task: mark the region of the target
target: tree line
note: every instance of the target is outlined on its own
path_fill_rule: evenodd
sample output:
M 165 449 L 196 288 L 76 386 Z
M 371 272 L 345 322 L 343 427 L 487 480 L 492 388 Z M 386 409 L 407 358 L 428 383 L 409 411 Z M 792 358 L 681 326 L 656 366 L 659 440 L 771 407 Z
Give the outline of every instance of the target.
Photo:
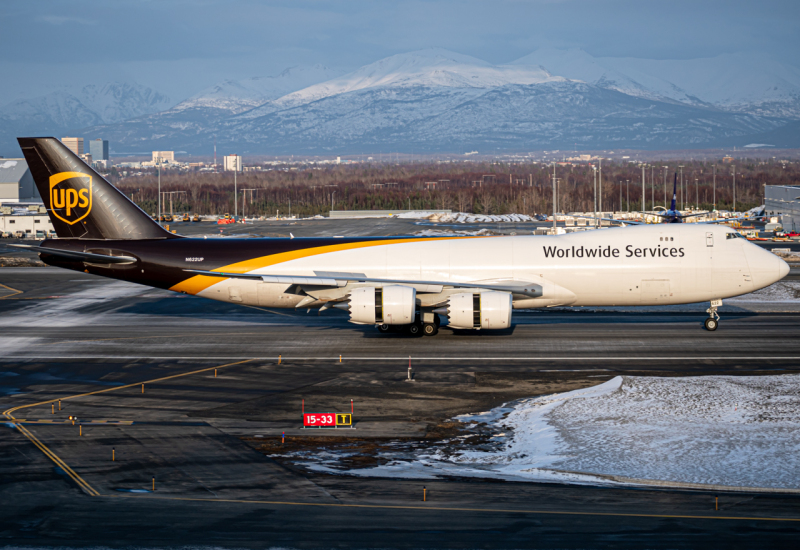
M 440 209 L 483 214 L 521 213 L 530 215 L 553 212 L 553 166 L 541 163 L 432 163 L 360 164 L 307 167 L 288 166 L 237 174 L 236 195 L 232 172 L 162 172 L 161 191 L 172 192 L 172 211 L 206 214 L 240 213 L 249 216 L 269 216 L 294 214 L 302 216 L 325 215 L 331 210 L 436 210 Z M 737 211 L 742 211 L 763 204 L 764 185 L 794 185 L 800 183 L 799 164 L 737 159 L 736 165 L 709 161 L 656 162 L 645 165 L 644 187 L 642 183 L 642 165 L 628 162 L 604 162 L 600 176 L 597 163 L 556 165 L 556 205 L 559 212 L 594 211 L 596 181 L 598 188 L 598 208 L 604 211 L 637 211 L 642 209 L 643 186 L 645 209 L 670 205 L 674 174 L 682 169 L 682 186 L 679 181 L 678 208 L 732 210 L 735 201 Z M 154 172 L 135 177 L 112 176 L 112 181 L 148 213 L 156 213 L 158 203 L 157 178 Z M 169 212 L 169 194 L 163 197 L 162 211 Z

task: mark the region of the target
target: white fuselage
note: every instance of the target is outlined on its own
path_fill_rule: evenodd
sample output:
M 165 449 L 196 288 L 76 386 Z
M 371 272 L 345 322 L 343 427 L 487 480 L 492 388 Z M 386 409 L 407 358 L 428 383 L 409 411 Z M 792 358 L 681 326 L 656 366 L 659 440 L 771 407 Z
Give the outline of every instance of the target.
M 434 239 L 413 239 L 407 242 L 369 246 L 310 255 L 251 270 L 252 274 L 306 276 L 336 273 L 362 274 L 366 277 L 447 283 L 530 283 L 541 287 L 543 295 L 533 298 L 515 295 L 514 308 L 531 308 L 561 305 L 585 306 L 655 305 L 701 302 L 741 295 L 773 284 L 788 273 L 788 265 L 773 254 L 741 238 L 728 227 L 694 224 L 659 224 L 583 232 L 553 236 L 523 236 Z M 308 297 L 290 291 L 290 285 L 234 279 L 224 279 L 199 293 L 203 297 L 239 303 L 275 307 L 318 307 L 328 301 L 341 299 L 354 288 L 374 284 L 352 283 L 345 287 L 307 291 L 318 300 L 311 304 Z M 445 289 L 437 293 L 417 292 L 421 307 L 437 305 L 457 290 Z

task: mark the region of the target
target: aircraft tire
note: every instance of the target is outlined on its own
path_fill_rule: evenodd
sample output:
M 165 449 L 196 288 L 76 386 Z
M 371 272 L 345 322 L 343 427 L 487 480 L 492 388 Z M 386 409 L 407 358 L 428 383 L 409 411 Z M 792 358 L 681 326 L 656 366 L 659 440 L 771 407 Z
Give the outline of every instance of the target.
M 718 327 L 718 321 L 712 317 L 710 317 L 705 320 L 704 325 L 705 329 L 709 331 L 715 331 Z
M 425 336 L 435 336 L 438 332 L 438 326 L 434 323 L 425 323 L 422 328 L 422 331 Z
M 409 335 L 413 336 L 417 336 L 421 334 L 422 328 L 419 324 L 415 323 L 411 323 L 413 324 L 408 325 L 406 329 Z
M 381 324 L 377 325 L 379 332 L 380 332 L 384 334 L 392 332 L 393 327 L 391 325 L 385 324 Z

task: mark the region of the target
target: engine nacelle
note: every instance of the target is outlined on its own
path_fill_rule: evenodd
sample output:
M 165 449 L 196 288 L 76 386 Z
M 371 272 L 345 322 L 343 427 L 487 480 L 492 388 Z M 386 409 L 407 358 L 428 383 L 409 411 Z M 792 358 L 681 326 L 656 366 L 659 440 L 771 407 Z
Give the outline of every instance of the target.
M 415 321 L 416 307 L 416 292 L 414 288 L 396 285 L 392 285 L 381 288 L 369 287 L 354 289 L 349 296 L 350 321 L 359 324 L 377 324 L 400 325 L 410 324 Z
M 448 319 L 450 327 L 456 329 L 502 329 L 511 327 L 512 297 L 510 293 L 491 291 L 453 294 L 449 297 L 448 308 Z

